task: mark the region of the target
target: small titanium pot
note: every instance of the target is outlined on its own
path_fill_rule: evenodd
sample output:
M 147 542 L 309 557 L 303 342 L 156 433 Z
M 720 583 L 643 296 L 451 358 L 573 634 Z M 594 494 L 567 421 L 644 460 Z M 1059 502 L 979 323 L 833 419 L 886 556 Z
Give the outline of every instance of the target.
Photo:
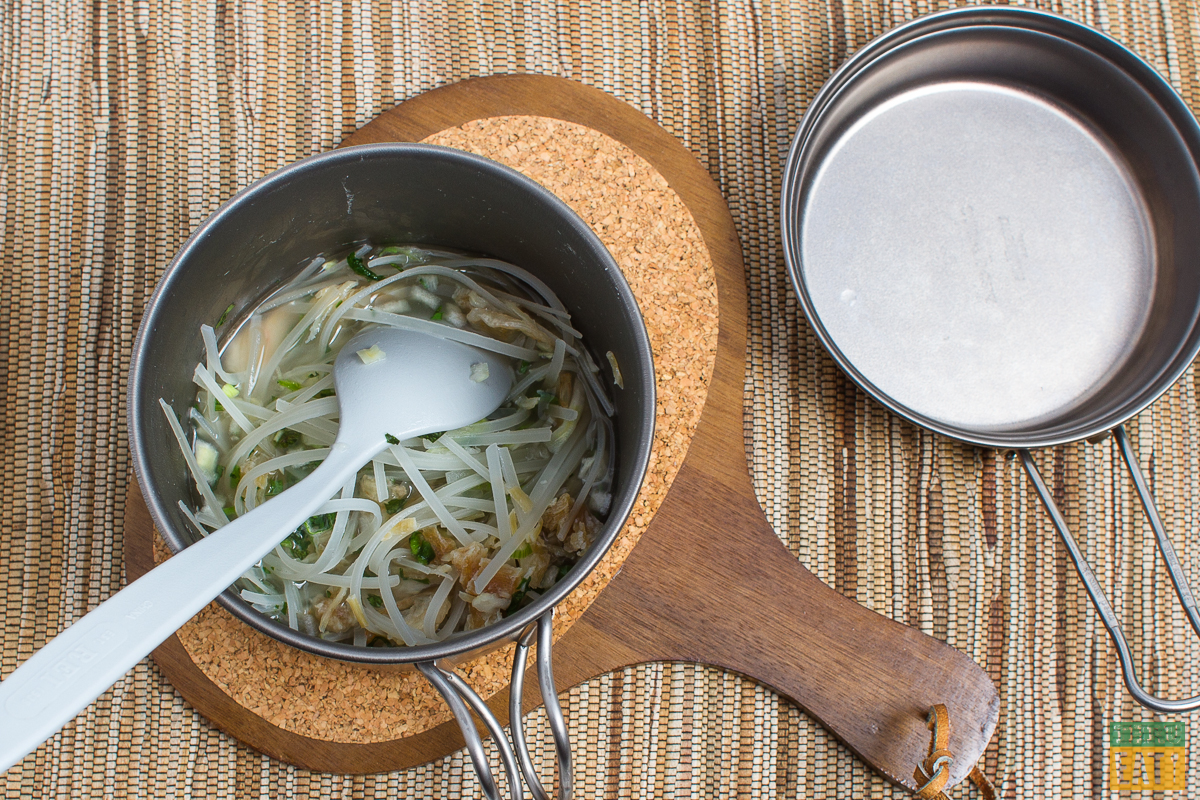
M 193 501 L 194 486 L 158 403 L 162 397 L 182 415 L 197 395 L 191 372 L 203 351 L 200 324 L 214 322 L 231 303 L 238 310 L 250 308 L 320 254 L 343 251 L 362 241 L 403 241 L 434 244 L 495 257 L 520 265 L 546 282 L 564 302 L 593 354 L 615 353 L 626 385 L 614 391 L 617 466 L 611 510 L 594 545 L 563 580 L 530 606 L 494 625 L 431 645 L 408 648 L 361 648 L 310 637 L 257 613 L 230 588 L 217 599 L 231 613 L 269 636 L 321 656 L 370 664 L 416 666 L 442 693 L 459 722 L 487 797 L 499 795 L 467 706 L 481 716 L 496 741 L 515 797 L 520 797 L 520 770 L 536 798 L 545 796 L 533 770 L 521 726 L 520 700 L 527 650 L 536 635 L 539 679 L 558 754 L 561 797 L 570 794 L 569 742 L 553 684 L 550 655 L 552 609 L 597 565 L 619 532 L 637 495 L 648 463 L 655 415 L 655 390 L 651 348 L 635 297 L 608 252 L 587 225 L 553 194 L 518 173 L 489 160 L 447 148 L 397 143 L 345 148 L 298 161 L 257 182 L 224 204 L 192 235 L 166 269 L 145 311 L 132 357 L 129 384 L 129 429 L 135 471 L 157 528 L 175 553 L 189 545 L 195 536 L 178 503 Z M 461 678 L 436 662 L 464 660 L 516 639 L 519 645 L 513 667 L 510 716 L 515 754 L 493 714 Z
M 916 425 L 977 446 L 1017 450 L 1118 650 L 1126 684 L 1137 701 L 1157 711 L 1176 712 L 1200 708 L 1200 696 L 1171 702 L 1142 690 L 1119 622 L 1048 492 L 1029 450 L 1115 434 L 1191 625 L 1200 633 L 1200 615 L 1121 425 L 1165 392 L 1192 362 L 1200 348 L 1200 130 L 1190 110 L 1164 80 L 1132 52 L 1093 29 L 1053 15 L 1019 8 L 977 7 L 934 14 L 899 27 L 864 47 L 837 71 L 812 102 L 792 145 L 783 180 L 782 227 L 789 272 L 809 322 L 838 365 L 875 400 Z

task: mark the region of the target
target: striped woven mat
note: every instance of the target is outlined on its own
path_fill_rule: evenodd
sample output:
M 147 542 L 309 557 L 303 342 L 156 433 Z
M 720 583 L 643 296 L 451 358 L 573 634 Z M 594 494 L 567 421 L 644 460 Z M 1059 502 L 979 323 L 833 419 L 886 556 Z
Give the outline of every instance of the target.
M 833 366 L 798 312 L 784 269 L 777 226 L 780 167 L 805 105 L 838 64 L 863 43 L 902 21 L 945 6 L 917 2 L 672 2 L 403 2 L 291 3 L 103 0 L 47 3 L 15 0 L 0 7 L 0 235 L 9 264 L 0 292 L 1 435 L 0 578 L 5 589 L 0 675 L 7 675 L 52 635 L 122 586 L 122 514 L 130 471 L 125 424 L 125 375 L 137 323 L 159 273 L 189 232 L 234 191 L 285 163 L 329 148 L 383 110 L 424 90 L 475 75 L 515 72 L 555 73 L 599 87 L 639 108 L 683 141 L 720 184 L 732 211 L 746 252 L 751 342 L 746 375 L 746 444 L 759 497 L 786 544 L 815 574 L 852 598 L 958 646 L 988 671 L 1001 691 L 999 728 L 983 764 L 1004 797 L 1092 797 L 1107 791 L 1108 722 L 1151 719 L 1122 689 L 1116 656 L 1017 461 L 925 435 L 874 406 Z M 581 797 L 901 797 L 798 710 L 751 681 L 704 666 L 653 663 L 596 679 L 566 694 Z M 2 778 L 6 797 L 476 797 L 479 788 L 462 753 L 406 772 L 365 777 L 313 774 L 270 760 L 218 732 L 182 700 L 150 662 L 144 661 L 66 729 Z M 1200 648 L 1177 609 L 1133 494 L 1110 442 L 1045 450 L 1038 457 L 1103 583 L 1134 634 L 1136 658 L 1152 689 L 1174 696 L 1200 691 Z M 1200 582 L 1200 415 L 1193 372 L 1129 426 L 1186 569 Z M 1194 0 L 1097 0 L 1048 7 L 1109 32 L 1152 63 L 1195 109 L 1200 103 L 1200 13 Z M 1190 773 L 1200 775 L 1200 714 L 1186 715 Z

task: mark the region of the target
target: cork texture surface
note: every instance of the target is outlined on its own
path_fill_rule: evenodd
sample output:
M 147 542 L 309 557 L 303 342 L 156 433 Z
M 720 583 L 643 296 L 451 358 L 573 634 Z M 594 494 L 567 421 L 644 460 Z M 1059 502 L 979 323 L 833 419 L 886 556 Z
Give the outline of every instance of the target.
M 707 249 L 687 207 L 656 170 L 626 146 L 608 136 L 577 124 L 543 117 L 509 116 L 477 120 L 434 134 L 424 141 L 483 155 L 518 170 L 554 192 L 592 227 L 615 259 L 632 288 L 644 316 L 654 356 L 657 390 L 656 428 L 647 475 L 630 516 L 608 553 L 587 578 L 557 607 L 554 626 L 556 640 L 580 617 L 620 568 L 661 503 L 683 459 L 701 413 L 714 366 L 718 325 L 715 274 Z M 179 631 L 179 639 L 202 672 L 239 704 L 283 730 L 326 741 L 364 744 L 401 738 L 422 732 L 453 718 L 439 695 L 417 672 L 385 670 L 321 658 L 288 647 L 247 626 L 213 603 Z M 485 699 L 508 685 L 514 646 L 509 644 L 458 666 L 461 673 Z M 160 541 L 155 558 L 168 555 Z

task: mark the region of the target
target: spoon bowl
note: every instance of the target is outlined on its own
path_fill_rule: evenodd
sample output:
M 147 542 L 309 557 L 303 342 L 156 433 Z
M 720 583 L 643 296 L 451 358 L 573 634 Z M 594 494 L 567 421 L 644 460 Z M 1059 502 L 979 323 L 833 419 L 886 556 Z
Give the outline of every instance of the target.
M 369 460 L 389 445 L 388 435 L 400 440 L 461 427 L 486 417 L 502 403 L 512 385 L 512 370 L 502 357 L 431 333 L 378 327 L 358 334 L 340 351 L 333 370 L 340 414 L 338 435 L 324 460 L 311 474 L 270 501 L 229 522 L 114 595 L 56 637 L 0 683 L 0 717 L 8 723 L 0 728 L 0 772 L 8 769 L 54 733 L 233 582 L 314 513 Z

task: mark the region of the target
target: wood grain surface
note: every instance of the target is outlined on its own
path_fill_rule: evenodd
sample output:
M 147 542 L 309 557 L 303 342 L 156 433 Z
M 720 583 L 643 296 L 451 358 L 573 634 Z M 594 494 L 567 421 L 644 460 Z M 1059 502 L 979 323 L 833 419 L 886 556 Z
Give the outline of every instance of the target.
M 645 661 L 703 662 L 741 673 L 772 688 L 809 713 L 874 769 L 893 782 L 913 788 L 913 769 L 929 750 L 926 715 L 936 702 L 947 705 L 953 725 L 951 786 L 965 778 L 991 738 L 998 719 L 999 695 L 986 674 L 970 658 L 941 642 L 854 603 L 817 579 L 788 551 L 770 527 L 753 492 L 744 451 L 743 408 L 747 315 L 742 256 L 733 222 L 720 192 L 702 167 L 678 141 L 638 111 L 600 91 L 558 77 L 504 76 L 469 80 L 428 92 L 388 111 L 349 137 L 343 144 L 420 140 L 431 134 L 476 119 L 506 115 L 545 116 L 585 125 L 623 142 L 658 170 L 691 210 L 716 266 L 721 325 L 716 366 L 704 412 L 686 458 L 660 510 L 616 577 L 555 648 L 555 681 L 559 692 L 602 673 Z M 282 731 L 234 702 L 193 664 L 174 636 L 154 652 L 154 658 L 183 696 L 220 728 L 273 757 L 313 769 L 343 773 L 374 772 L 415 766 L 463 747 L 461 735 L 452 723 L 407 738 L 366 745 L 333 743 Z M 153 567 L 153 525 L 132 481 L 126 519 L 128 580 Z M 505 721 L 508 692 L 502 691 L 488 703 Z M 536 678 L 530 674 L 524 704 L 528 710 L 537 705 Z

